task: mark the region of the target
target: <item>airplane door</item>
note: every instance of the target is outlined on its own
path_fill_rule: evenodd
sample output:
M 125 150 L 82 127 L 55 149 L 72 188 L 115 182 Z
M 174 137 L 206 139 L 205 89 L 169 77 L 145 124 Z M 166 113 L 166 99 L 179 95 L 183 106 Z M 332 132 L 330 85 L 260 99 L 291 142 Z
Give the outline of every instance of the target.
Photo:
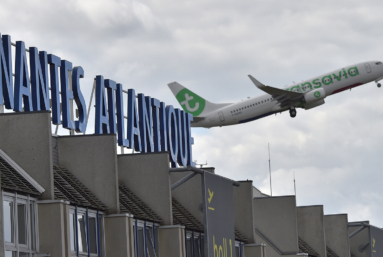
M 220 112 L 218 113 L 219 117 L 219 118 L 221 122 L 225 121 L 225 120 L 224 116 L 222 112 Z
M 366 62 L 365 66 L 367 73 L 370 73 L 371 72 L 371 68 L 369 64 L 367 63 Z

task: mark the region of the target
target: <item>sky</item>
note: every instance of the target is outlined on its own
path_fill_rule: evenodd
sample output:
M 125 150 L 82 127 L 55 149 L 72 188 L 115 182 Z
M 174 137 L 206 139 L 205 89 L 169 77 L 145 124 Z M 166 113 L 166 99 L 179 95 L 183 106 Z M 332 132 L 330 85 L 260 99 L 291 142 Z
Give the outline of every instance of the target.
M 0 6 L 0 33 L 11 35 L 13 43 L 21 39 L 29 47 L 34 46 L 72 62 L 74 66 L 82 66 L 86 76 L 81 81 L 81 87 L 88 105 L 94 77 L 100 75 L 122 84 L 124 89 L 134 88 L 137 93 L 144 93 L 176 107 L 180 106 L 166 85 L 175 80 L 213 103 L 234 102 L 262 94 L 247 77 L 249 73 L 265 84 L 279 88 L 355 63 L 372 60 L 383 60 L 382 1 L 373 0 L 359 1 L 286 1 L 264 0 L 255 1 L 207 0 L 180 1 L 168 0 L 156 1 L 152 0 L 96 1 L 85 0 L 47 1 L 30 0 L 25 2 L 3 0 Z M 367 220 L 379 227 L 383 227 L 383 191 L 382 182 L 383 150 L 383 88 L 378 89 L 373 82 L 327 98 L 326 104 L 307 111 L 299 109 L 297 117 L 292 119 L 287 112 L 241 125 L 208 129 L 192 128 L 194 140 L 193 159 L 200 163 L 205 163 L 216 168 L 216 173 L 234 180 L 252 180 L 254 186 L 270 195 L 268 156 L 268 145 L 270 143 L 272 188 L 273 195 L 294 195 L 294 172 L 296 184 L 297 205 L 324 205 L 325 214 L 348 213 L 349 221 Z M 94 107 L 90 114 L 87 134 L 94 131 Z M 59 129 L 59 134 L 69 134 L 66 130 Z

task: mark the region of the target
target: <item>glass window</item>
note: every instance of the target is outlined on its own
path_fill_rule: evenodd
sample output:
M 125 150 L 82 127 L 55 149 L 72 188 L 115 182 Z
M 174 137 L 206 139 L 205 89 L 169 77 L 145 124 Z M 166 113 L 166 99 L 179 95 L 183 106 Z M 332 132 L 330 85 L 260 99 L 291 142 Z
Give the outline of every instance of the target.
M 204 239 L 203 234 L 202 234 L 198 232 L 187 231 L 186 233 L 186 237 L 187 257 L 204 257 Z
M 96 217 L 89 217 L 89 241 L 90 253 L 97 254 L 97 224 Z
M 146 231 L 147 229 L 147 238 L 148 252 L 149 256 L 155 256 L 158 254 L 155 254 L 155 247 L 154 247 L 155 245 L 153 233 L 153 228 L 147 226 Z
M 9 251 L 5 251 L 5 257 L 15 257 L 16 256 L 16 252 Z
M 200 251 L 200 244 L 199 237 L 194 236 L 194 250 L 195 256 L 201 256 Z
M 77 217 L 76 214 L 76 207 L 71 206 L 69 215 L 70 243 L 71 251 L 76 253 L 80 253 L 80 255 L 84 253 L 88 253 L 88 245 L 89 247 L 89 253 L 92 256 L 97 256 L 99 252 L 99 247 L 102 254 L 104 247 L 102 242 L 104 241 L 103 235 L 103 213 L 97 214 L 97 211 L 84 209 L 85 208 L 77 208 Z M 99 219 L 97 222 L 97 215 Z M 100 239 L 100 246 L 99 243 L 99 238 Z
M 136 246 L 138 247 L 138 257 L 145 257 L 144 244 L 144 232 L 143 227 L 138 226 L 137 229 L 137 236 L 138 242 Z
M 190 256 L 191 257 L 193 256 L 192 250 L 192 246 L 191 235 L 187 235 L 186 249 L 187 251 L 186 253 L 188 257 Z
M 14 242 L 14 229 L 13 231 L 14 226 L 14 222 L 13 217 L 14 217 L 13 212 L 13 202 L 5 201 L 3 201 L 3 208 L 4 228 L 4 238 L 6 242 Z
M 86 228 L 86 224 L 85 215 L 83 214 L 79 214 L 77 215 L 78 233 L 78 239 L 79 251 L 82 252 L 87 252 L 87 247 Z
M 76 251 L 76 247 L 75 228 L 75 215 L 74 213 L 70 213 L 69 219 L 70 229 L 70 241 L 71 251 Z
M 243 246 L 239 241 L 235 241 L 235 252 L 237 257 L 242 257 L 243 255 Z
M 137 220 L 133 226 L 134 237 L 134 241 L 135 257 L 154 257 L 159 255 L 158 247 L 158 225 L 150 222 L 143 222 Z M 155 228 L 152 227 L 155 226 Z
M 36 221 L 35 223 L 37 211 L 36 199 L 26 196 L 8 192 L 2 192 L 3 198 L 3 215 L 4 235 L 5 247 L 4 252 L 6 257 L 25 256 L 30 256 L 36 249 L 37 236 Z M 15 249 L 19 249 L 20 253 L 13 252 Z
M 18 225 L 18 236 L 19 244 L 23 244 L 26 245 L 27 243 L 27 223 L 26 204 L 24 203 L 18 203 L 17 206 Z
M 31 215 L 35 213 L 35 204 L 34 202 L 30 202 L 30 206 L 29 204 L 30 209 L 29 222 L 31 223 L 29 223 L 31 234 L 34 235 L 36 230 L 34 229 L 35 227 L 35 219 L 34 221 L 35 216 L 33 215 Z M 36 246 L 36 239 L 33 235 L 33 237 L 31 237 L 31 249 L 35 250 L 36 249 L 35 244 Z

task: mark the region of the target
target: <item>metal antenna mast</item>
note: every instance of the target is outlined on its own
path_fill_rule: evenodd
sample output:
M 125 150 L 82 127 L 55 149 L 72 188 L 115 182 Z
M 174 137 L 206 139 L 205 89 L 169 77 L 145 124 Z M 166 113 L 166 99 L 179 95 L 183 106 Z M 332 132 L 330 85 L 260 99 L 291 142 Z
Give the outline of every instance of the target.
M 271 167 L 270 152 L 270 144 L 268 143 L 269 160 L 269 168 L 270 182 L 270 191 L 272 197 L 272 186 L 271 171 Z
M 294 181 L 294 187 L 295 197 L 296 195 L 296 188 L 295 175 L 295 171 L 293 171 Z

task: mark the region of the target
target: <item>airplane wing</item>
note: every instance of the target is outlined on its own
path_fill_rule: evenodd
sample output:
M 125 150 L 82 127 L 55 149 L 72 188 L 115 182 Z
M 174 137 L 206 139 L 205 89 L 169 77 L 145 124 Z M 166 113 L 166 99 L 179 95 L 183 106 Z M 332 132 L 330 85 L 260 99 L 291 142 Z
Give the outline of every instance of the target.
M 303 100 L 304 96 L 304 94 L 302 93 L 294 92 L 281 89 L 268 86 L 265 85 L 261 83 L 253 77 L 250 75 L 248 75 L 252 82 L 261 90 L 271 95 L 272 95 L 273 99 L 277 100 L 279 103 L 281 108 L 287 107 Z

